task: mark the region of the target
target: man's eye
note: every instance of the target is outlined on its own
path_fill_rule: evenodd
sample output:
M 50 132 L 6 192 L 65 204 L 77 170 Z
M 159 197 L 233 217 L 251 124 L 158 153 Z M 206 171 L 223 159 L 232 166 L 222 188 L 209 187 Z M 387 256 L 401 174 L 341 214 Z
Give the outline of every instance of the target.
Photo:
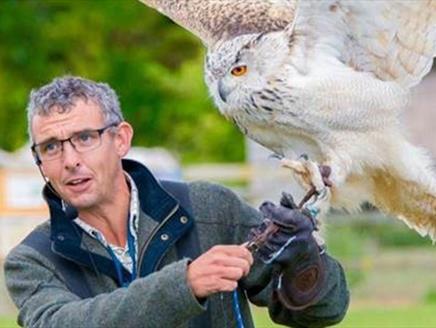
M 83 132 L 78 135 L 78 140 L 81 142 L 86 142 L 90 140 L 88 139 L 92 139 L 91 138 L 90 134 L 86 132 Z
M 59 143 L 57 142 L 48 142 L 42 145 L 41 144 L 41 149 L 42 153 L 47 154 L 51 154 L 56 152 L 59 148 Z
M 75 140 L 73 141 L 79 144 L 77 145 L 87 146 L 93 144 L 97 137 L 96 137 L 94 132 L 89 132 L 85 131 L 80 133 L 74 138 Z

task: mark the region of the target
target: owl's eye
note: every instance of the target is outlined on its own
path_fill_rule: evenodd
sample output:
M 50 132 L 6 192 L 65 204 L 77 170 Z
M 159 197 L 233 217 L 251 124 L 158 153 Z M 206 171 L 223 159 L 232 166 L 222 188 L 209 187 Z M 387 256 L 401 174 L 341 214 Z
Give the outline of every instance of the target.
M 232 75 L 238 77 L 243 75 L 247 73 L 247 69 L 248 70 L 246 65 L 240 65 L 242 66 L 237 66 L 232 69 L 231 72 Z

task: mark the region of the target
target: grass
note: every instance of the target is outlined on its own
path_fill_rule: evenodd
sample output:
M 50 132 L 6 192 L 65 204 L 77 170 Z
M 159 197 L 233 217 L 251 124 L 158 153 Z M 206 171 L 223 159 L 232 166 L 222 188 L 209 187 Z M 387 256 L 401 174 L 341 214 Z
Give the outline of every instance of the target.
M 14 317 L 8 317 L 0 316 L 0 328 L 12 328 L 19 327 L 16 323 L 16 318 Z
M 436 304 L 427 304 L 425 305 L 416 305 L 404 307 L 387 308 L 377 307 L 351 307 L 345 319 L 335 327 L 350 328 L 422 328 L 429 328 L 436 327 Z M 278 328 L 283 326 L 275 324 L 271 321 L 265 309 L 254 308 L 253 312 L 256 328 Z M 13 328 L 17 327 L 14 317 L 0 317 L 0 328 Z
M 379 327 L 388 328 L 425 328 L 436 327 L 436 318 L 435 313 L 436 309 L 436 305 L 432 304 L 422 305 L 406 306 L 394 308 L 387 308 L 382 306 L 375 308 L 371 307 L 367 308 L 361 308 L 353 309 L 351 312 L 338 327 L 361 328 L 375 328 Z
M 436 305 L 426 304 L 428 305 L 416 305 L 412 306 L 391 308 L 373 307 L 352 307 L 343 321 L 334 327 L 351 328 L 425 328 L 431 328 L 436 327 Z M 266 310 L 257 308 L 253 311 L 255 322 L 255 328 L 272 328 L 285 327 L 273 323 L 269 318 Z

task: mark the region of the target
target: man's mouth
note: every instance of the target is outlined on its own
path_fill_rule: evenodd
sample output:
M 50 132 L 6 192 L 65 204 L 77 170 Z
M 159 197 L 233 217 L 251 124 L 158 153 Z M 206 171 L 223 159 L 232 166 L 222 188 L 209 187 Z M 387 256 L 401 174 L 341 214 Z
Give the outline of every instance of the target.
M 90 180 L 89 178 L 80 178 L 82 179 L 77 179 L 71 180 L 67 182 L 67 185 L 71 185 L 74 186 L 82 184 Z
M 69 179 L 66 183 L 67 188 L 72 191 L 75 192 L 84 192 L 90 186 L 91 182 L 91 178 L 76 178 L 72 179 Z

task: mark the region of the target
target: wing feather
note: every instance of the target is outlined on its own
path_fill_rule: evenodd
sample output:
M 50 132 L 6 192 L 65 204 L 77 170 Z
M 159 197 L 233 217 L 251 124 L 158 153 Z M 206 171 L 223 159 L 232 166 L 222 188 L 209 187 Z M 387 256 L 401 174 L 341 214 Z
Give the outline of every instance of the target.
M 298 12 L 293 32 L 297 35 L 314 38 L 320 43 L 330 45 L 337 53 L 337 58 L 357 70 L 371 72 L 382 80 L 398 82 L 402 86 L 409 88 L 417 85 L 431 69 L 436 52 L 436 0 L 407 1 L 401 0 L 391 1 L 387 0 L 371 1 L 324 0 L 326 1 L 299 1 Z
M 293 20 L 293 14 L 295 6 L 295 0 L 138 0 L 149 6 L 154 8 L 197 36 L 208 46 L 212 45 L 217 42 L 245 34 L 277 31 L 282 30 Z

